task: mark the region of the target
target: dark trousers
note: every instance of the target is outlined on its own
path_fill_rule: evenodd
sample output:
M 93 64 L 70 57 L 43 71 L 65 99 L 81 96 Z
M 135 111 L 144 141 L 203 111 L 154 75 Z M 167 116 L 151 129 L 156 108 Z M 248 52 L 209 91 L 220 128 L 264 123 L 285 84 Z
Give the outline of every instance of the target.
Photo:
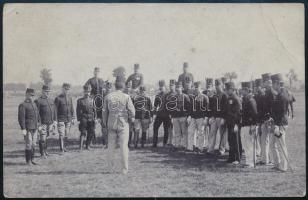
M 240 128 L 237 133 L 234 130 L 235 124 L 227 124 L 228 134 L 229 151 L 229 159 L 227 159 L 231 162 L 235 161 L 239 161 L 241 160 L 242 148 L 240 134 Z
M 80 121 L 79 128 L 81 135 L 81 136 L 85 136 L 87 137 L 86 142 L 86 146 L 88 147 L 90 145 L 91 141 L 93 138 L 95 134 L 95 121 L 93 120 L 81 119 Z
M 164 133 L 163 145 L 167 144 L 168 138 L 168 129 L 171 124 L 171 119 L 167 116 L 158 116 L 160 115 L 156 116 L 153 127 L 153 146 L 157 146 L 158 136 L 158 132 L 159 128 L 163 122 Z

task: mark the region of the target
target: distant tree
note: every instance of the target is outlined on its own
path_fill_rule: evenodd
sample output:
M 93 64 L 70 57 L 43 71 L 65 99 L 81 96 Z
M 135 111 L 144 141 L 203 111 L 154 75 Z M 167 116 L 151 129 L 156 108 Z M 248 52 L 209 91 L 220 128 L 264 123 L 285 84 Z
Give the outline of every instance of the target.
M 237 78 L 237 76 L 238 76 L 236 72 L 232 71 L 234 72 L 228 72 L 224 74 L 224 77 L 230 81 L 232 81 L 232 80 Z
M 36 90 L 36 91 L 40 91 L 42 87 L 42 83 L 41 82 L 33 83 L 31 82 L 29 86 L 29 88 L 32 88 Z
M 126 79 L 125 76 L 126 76 L 126 72 L 124 67 L 120 66 L 118 67 L 113 70 L 113 75 L 114 77 L 118 77 L 119 76 L 124 77 L 124 79 Z
M 289 87 L 292 88 L 292 85 L 294 81 L 298 81 L 298 79 L 297 75 L 294 70 L 295 69 L 290 69 L 290 70 L 286 75 L 287 79 L 288 77 L 289 83 Z
M 52 79 L 51 69 L 49 69 L 45 68 L 41 70 L 40 73 L 40 77 L 45 85 L 51 85 Z

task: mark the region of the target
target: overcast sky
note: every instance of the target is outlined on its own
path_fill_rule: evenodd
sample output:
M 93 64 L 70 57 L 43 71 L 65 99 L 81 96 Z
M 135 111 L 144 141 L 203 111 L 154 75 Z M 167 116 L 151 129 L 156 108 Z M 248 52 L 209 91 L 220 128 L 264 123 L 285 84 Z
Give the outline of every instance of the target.
M 54 81 L 57 85 L 67 81 L 75 85 L 83 84 L 92 76 L 94 67 L 100 67 L 103 79 L 114 80 L 112 76 L 112 69 L 119 66 L 125 66 L 128 75 L 133 72 L 133 63 L 139 63 L 146 83 L 154 84 L 160 79 L 177 78 L 182 71 L 182 63 L 187 61 L 196 80 L 204 80 L 204 77 L 221 77 L 225 72 L 236 71 L 239 75 L 238 80 L 245 81 L 259 77 L 264 72 L 277 73 L 287 73 L 290 68 L 294 68 L 298 74 L 300 79 L 304 79 L 304 4 L 171 4 L 6 4 L 4 8 L 4 82 L 20 82 L 27 83 L 40 81 L 39 72 L 43 67 L 51 68 Z

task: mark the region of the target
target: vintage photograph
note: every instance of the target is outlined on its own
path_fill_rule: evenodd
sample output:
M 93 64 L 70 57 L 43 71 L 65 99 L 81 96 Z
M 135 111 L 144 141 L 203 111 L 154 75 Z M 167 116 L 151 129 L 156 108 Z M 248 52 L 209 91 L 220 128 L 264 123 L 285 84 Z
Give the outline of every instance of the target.
M 299 3 L 163 3 L 6 3 L 3 9 L 3 195 L 8 198 L 73 197 L 273 197 L 306 197 L 306 175 L 305 60 L 305 6 Z

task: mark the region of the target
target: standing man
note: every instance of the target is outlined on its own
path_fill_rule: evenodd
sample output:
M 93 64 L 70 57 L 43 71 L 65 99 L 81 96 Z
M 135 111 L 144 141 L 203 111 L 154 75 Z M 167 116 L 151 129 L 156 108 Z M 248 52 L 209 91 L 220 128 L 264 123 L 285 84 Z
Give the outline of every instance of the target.
M 163 122 L 164 133 L 163 146 L 165 147 L 167 143 L 168 139 L 168 134 L 169 136 L 168 130 L 171 124 L 171 119 L 165 107 L 166 103 L 166 101 L 165 97 L 167 93 L 166 94 L 165 82 L 164 80 L 160 80 L 159 83 L 159 93 L 155 96 L 154 103 L 154 116 L 153 135 L 153 147 L 157 147 L 158 136 L 158 132 L 159 128 Z
M 228 140 L 230 148 L 229 153 L 229 157 L 227 161 L 229 163 L 233 163 L 231 164 L 237 165 L 240 163 L 241 157 L 241 153 L 242 151 L 240 143 L 240 135 L 239 128 L 241 117 L 241 112 L 242 108 L 240 99 L 239 98 L 235 93 L 235 86 L 234 82 L 227 82 L 225 86 L 227 94 L 228 94 L 226 112 L 225 116 L 226 118 L 226 124 L 228 132 Z
M 61 154 L 68 151 L 67 148 L 68 136 L 70 132 L 71 123 L 73 125 L 74 125 L 76 121 L 74 112 L 74 108 L 72 98 L 69 93 L 70 89 L 70 84 L 68 83 L 63 83 L 62 88 L 62 93 L 58 96 L 55 99 L 55 105 L 57 114 L 57 118 L 58 122 L 57 123 L 58 127 L 59 139 L 59 143 Z
M 135 93 L 132 89 L 132 81 L 128 81 L 127 83 L 126 81 L 126 86 L 124 90 L 124 93 L 129 95 L 130 96 L 132 101 L 134 101 L 134 97 L 136 96 L 136 91 Z M 128 146 L 131 147 L 132 139 L 134 131 L 134 128 L 133 124 L 129 123 L 129 139 Z
M 274 124 L 273 122 L 274 128 L 273 126 L 274 133 L 269 137 L 272 137 L 270 141 L 271 141 L 270 146 L 272 152 L 274 164 L 274 169 L 285 172 L 288 168 L 288 162 L 287 160 L 288 154 L 285 137 L 286 135 L 286 129 L 288 125 L 287 107 L 289 102 L 289 95 L 285 89 L 280 86 L 283 84 L 282 74 L 278 73 L 280 74 L 275 74 L 271 76 L 272 82 L 273 82 L 274 96 L 272 104 L 272 113 Z
M 122 168 L 122 173 L 125 174 L 128 172 L 128 155 L 129 151 L 128 147 L 129 127 L 128 123 L 134 123 L 135 113 L 135 109 L 130 96 L 122 92 L 125 86 L 125 82 L 124 78 L 119 76 L 116 80 L 115 87 L 116 91 L 112 92 L 108 95 L 106 97 L 103 108 L 103 121 L 104 125 L 108 128 L 108 163 L 110 170 L 114 169 L 114 155 L 116 147 L 119 142 L 120 146 L 121 154 Z
M 253 167 L 254 167 L 254 159 L 256 159 L 255 154 L 255 149 L 256 139 L 256 130 L 257 116 L 258 118 L 257 111 L 257 104 L 253 96 L 252 90 L 253 90 L 251 82 L 242 82 L 242 91 L 243 95 L 242 108 L 242 115 L 241 132 L 242 138 L 243 148 L 245 152 L 245 156 L 246 160 L 245 164 L 248 168 Z
M 108 147 L 107 143 L 108 145 L 108 131 L 106 126 L 103 126 L 105 125 L 101 122 L 103 121 L 100 121 L 102 129 L 102 137 L 103 147 L 104 145 L 106 149 Z M 103 100 L 103 102 L 105 98 L 110 92 L 111 94 L 112 88 L 112 83 L 108 81 L 106 81 L 105 86 L 105 88 Z
M 222 87 L 222 83 L 221 79 L 216 79 L 215 82 L 216 93 L 210 98 L 210 108 L 211 114 L 210 127 L 209 142 L 209 146 L 208 153 L 213 154 L 214 154 L 214 150 L 216 143 L 216 139 L 217 133 L 219 130 L 220 135 L 219 150 L 220 155 L 223 155 L 225 152 L 227 141 L 227 133 L 225 121 L 225 115 L 227 103 L 227 94 L 223 91 Z
M 150 98 L 146 96 L 145 92 L 146 90 L 145 86 L 140 86 L 139 89 L 139 95 L 137 95 L 133 102 L 135 109 L 136 113 L 135 111 L 134 134 L 134 147 L 137 148 L 138 146 L 139 136 L 140 130 L 142 133 L 141 144 L 141 148 L 144 148 L 144 146 L 146 142 L 146 135 L 149 128 L 149 126 L 152 122 L 153 120 L 152 103 Z
M 190 106 L 191 106 L 189 119 L 187 120 L 191 123 L 189 123 L 188 132 L 188 149 L 194 151 L 199 152 L 203 149 L 204 150 L 206 146 L 205 142 L 206 136 L 204 131 L 207 119 L 207 110 L 209 102 L 209 100 L 207 96 L 202 93 L 201 82 L 199 81 L 194 83 L 195 90 L 194 94 L 195 94 L 191 100 Z
M 173 146 L 174 142 L 174 132 L 173 128 L 174 128 L 172 117 L 174 114 L 176 110 L 177 101 L 176 98 L 177 92 L 176 94 L 175 87 L 175 80 L 173 79 L 172 78 L 169 82 L 169 89 L 170 91 L 166 94 L 165 101 L 166 104 L 164 106 L 167 112 L 170 119 L 171 119 L 171 123 L 168 130 L 169 135 L 168 140 L 168 144 L 171 146 Z
M 20 104 L 18 108 L 18 120 L 21 130 L 23 137 L 24 135 L 25 145 L 25 156 L 27 165 L 37 165 L 37 164 L 34 160 L 34 156 L 37 139 L 37 130 L 41 131 L 40 130 L 40 116 L 36 105 L 34 102 L 35 91 L 31 88 L 27 88 L 25 101 Z
M 184 62 L 183 65 L 183 73 L 179 75 L 178 80 L 179 83 L 183 85 L 182 86 L 183 88 L 187 88 L 185 86 L 188 79 L 191 83 L 194 83 L 194 78 L 192 74 L 192 72 L 191 74 L 188 70 L 189 67 L 187 62 Z
M 143 76 L 144 75 L 139 72 L 140 67 L 138 63 L 134 64 L 134 73 L 128 77 L 127 81 L 126 79 L 126 84 L 128 84 L 128 82 L 132 81 L 132 90 L 137 91 L 142 84 L 143 86 L 144 81 Z
M 50 87 L 47 85 L 43 85 L 42 90 L 42 94 L 35 102 L 38 109 L 41 121 L 41 131 L 39 131 L 39 148 L 41 156 L 42 157 L 46 159 L 48 154 L 47 151 L 47 138 L 52 131 L 53 131 L 57 124 L 57 117 L 56 108 L 54 104 L 54 101 L 49 98 L 50 94 Z
M 262 116 L 264 113 L 263 109 L 264 105 L 263 106 L 264 101 L 265 93 L 263 89 L 263 83 L 262 79 L 256 79 L 255 82 L 256 89 L 256 93 L 254 94 L 254 98 L 257 104 L 258 117 L 257 118 L 257 125 L 256 129 L 257 133 L 256 150 L 256 152 L 257 156 L 261 156 L 261 137 L 262 131 L 261 126 L 263 122 Z
M 83 148 L 83 143 L 86 138 L 86 149 L 90 151 L 90 144 L 95 133 L 96 117 L 96 112 L 93 99 L 90 95 L 90 85 L 86 85 L 82 87 L 84 91 L 84 95 L 83 97 L 78 99 L 77 102 L 76 112 L 77 116 L 77 120 L 79 121 L 80 141 L 79 147 L 81 151 Z
M 174 138 L 175 148 L 178 149 L 183 149 L 183 150 L 187 149 L 188 145 L 188 119 L 190 108 L 190 99 L 187 95 L 182 92 L 183 87 L 181 82 L 176 83 L 176 103 L 175 112 L 172 113 L 172 119 L 174 127 Z

